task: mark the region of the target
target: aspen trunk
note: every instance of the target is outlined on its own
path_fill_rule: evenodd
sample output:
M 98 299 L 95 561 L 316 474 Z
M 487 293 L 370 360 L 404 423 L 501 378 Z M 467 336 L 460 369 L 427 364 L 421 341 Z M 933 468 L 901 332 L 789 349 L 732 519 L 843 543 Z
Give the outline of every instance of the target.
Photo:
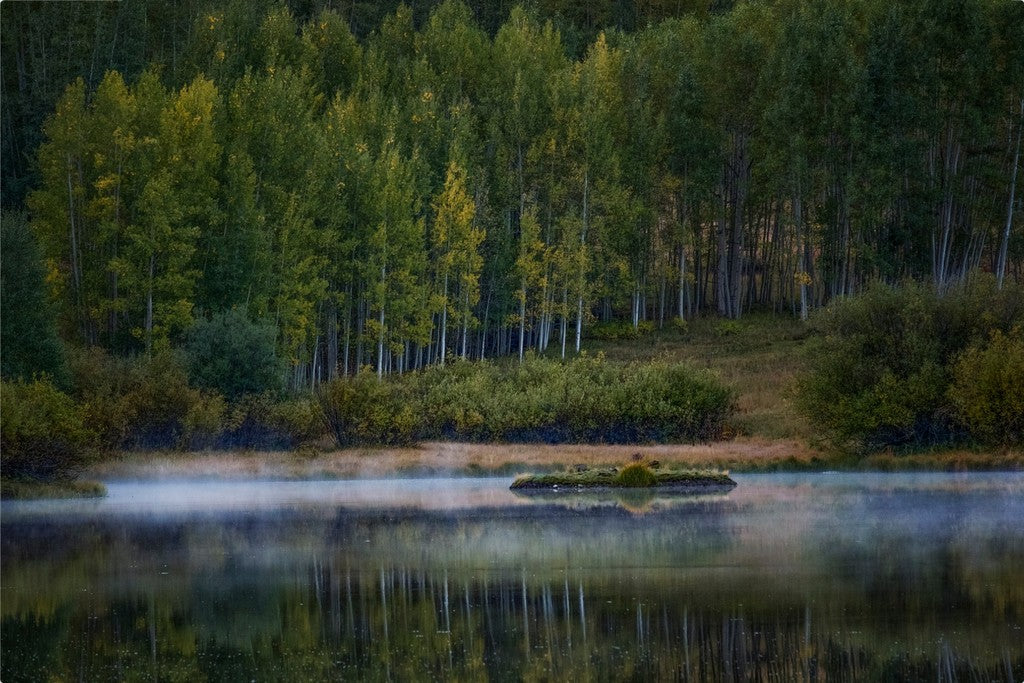
M 378 350 L 378 356 L 377 371 L 378 381 L 382 379 L 383 375 L 384 361 L 385 319 L 384 304 L 383 300 L 380 305 L 379 321 Z M 386 267 L 381 267 L 381 281 L 383 286 L 386 279 Z
M 444 368 L 446 357 L 446 345 L 448 301 L 447 302 L 448 292 L 448 273 L 446 272 L 444 277 L 443 294 L 443 303 L 441 327 L 440 346 L 440 365 Z
M 1024 99 L 1021 99 L 1020 105 L 1021 111 L 1021 116 L 1018 126 L 1015 153 L 1014 153 L 1006 220 L 1000 247 L 997 266 L 997 282 L 1000 290 L 1003 286 L 1007 262 L 1009 240 L 1011 232 L 1017 174 L 1020 158 L 1021 136 L 1021 130 L 1024 126 Z
M 716 301 L 718 314 L 724 317 L 729 315 L 731 308 L 729 297 L 730 288 L 728 284 L 729 270 L 729 253 L 727 241 L 728 228 L 727 223 L 727 202 L 726 195 L 727 189 L 724 179 L 721 191 L 721 202 L 717 233 L 718 243 L 718 258 L 716 284 Z
M 152 347 L 153 311 L 153 285 L 155 265 L 155 255 L 151 254 L 149 259 L 147 299 L 145 322 L 145 343 L 147 356 L 151 354 Z
M 468 322 L 470 313 L 469 300 L 469 294 L 467 291 L 464 296 L 463 315 L 462 337 L 461 344 L 461 359 L 464 360 L 467 358 L 468 329 Z
M 585 274 L 581 267 L 578 276 L 578 293 L 576 324 L 576 333 L 575 342 L 576 354 L 581 351 L 582 324 L 583 312 L 583 291 L 585 284 Z M 581 247 L 581 257 L 586 244 L 586 238 L 589 216 L 588 212 L 589 208 L 588 204 L 589 194 L 589 168 L 584 173 L 584 186 L 582 212 Z
M 520 314 L 519 341 L 518 350 L 520 364 L 524 359 L 525 324 L 525 309 L 527 290 L 524 282 L 520 292 Z
M 327 346 L 326 373 L 328 381 L 335 378 L 338 360 L 338 332 L 337 309 L 336 304 L 333 299 L 328 301 L 327 306 L 328 307 L 326 319 L 326 334 Z
M 686 320 L 685 309 L 685 295 L 686 273 L 686 258 L 685 247 L 681 245 L 679 252 L 679 285 L 678 316 L 681 322 Z
M 808 316 L 808 302 L 807 279 L 808 275 L 807 271 L 808 265 L 807 260 L 808 252 L 807 237 L 803 227 L 801 198 L 799 188 L 794 195 L 793 206 L 794 218 L 797 232 L 801 237 L 802 242 L 799 277 L 800 295 L 800 314 L 801 320 L 807 320 Z

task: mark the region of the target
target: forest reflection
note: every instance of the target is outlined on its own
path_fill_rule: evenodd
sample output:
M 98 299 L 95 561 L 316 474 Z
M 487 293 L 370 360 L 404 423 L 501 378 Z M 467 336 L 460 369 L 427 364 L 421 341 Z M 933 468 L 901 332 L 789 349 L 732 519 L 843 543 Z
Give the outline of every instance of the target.
M 614 504 L 568 509 L 561 501 L 456 511 L 330 509 L 171 518 L 103 516 L 53 524 L 45 518 L 3 520 L 2 679 L 14 680 L 420 680 L 424 679 L 505 680 L 1018 680 L 1024 672 L 1024 537 L 1012 527 L 1021 503 L 991 507 L 1001 496 L 988 491 L 950 506 L 957 523 L 909 521 L 914 503 L 878 507 L 881 499 L 861 494 L 828 501 L 838 517 L 858 510 L 867 517 L 867 527 L 807 517 L 808 498 L 793 487 L 757 503 L 723 496 L 676 506 L 648 500 L 643 515 Z M 801 514 L 778 518 L 762 514 L 774 504 Z

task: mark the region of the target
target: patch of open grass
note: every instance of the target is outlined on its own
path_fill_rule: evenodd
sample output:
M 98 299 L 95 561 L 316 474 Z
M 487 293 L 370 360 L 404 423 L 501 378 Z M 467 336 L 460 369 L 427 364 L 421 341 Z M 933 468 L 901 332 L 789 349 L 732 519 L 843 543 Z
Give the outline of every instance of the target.
M 686 362 L 692 367 L 712 370 L 727 386 L 733 389 L 737 397 L 737 411 L 726 425 L 733 434 L 771 439 L 787 439 L 812 440 L 814 433 L 807 420 L 797 413 L 790 396 L 794 382 L 807 366 L 809 339 L 813 333 L 809 325 L 787 315 L 776 316 L 754 312 L 734 321 L 709 317 L 690 320 L 684 331 L 666 323 L 665 328 L 634 340 L 592 341 L 587 345 L 593 352 L 602 351 L 610 361 L 641 361 L 659 359 L 671 362 Z

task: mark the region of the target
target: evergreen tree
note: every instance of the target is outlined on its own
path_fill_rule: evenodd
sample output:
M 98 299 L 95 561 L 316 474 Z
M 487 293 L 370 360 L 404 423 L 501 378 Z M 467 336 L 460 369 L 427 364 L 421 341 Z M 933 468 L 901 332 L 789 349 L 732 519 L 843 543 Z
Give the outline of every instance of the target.
M 53 308 L 48 296 L 46 284 L 47 276 L 39 246 L 24 214 L 5 211 L 0 216 L 0 242 L 4 246 L 0 251 L 0 331 L 0 372 L 4 379 L 18 379 L 29 380 L 39 375 L 46 374 L 60 386 L 65 385 L 68 379 L 63 346 L 58 337 L 54 321 Z

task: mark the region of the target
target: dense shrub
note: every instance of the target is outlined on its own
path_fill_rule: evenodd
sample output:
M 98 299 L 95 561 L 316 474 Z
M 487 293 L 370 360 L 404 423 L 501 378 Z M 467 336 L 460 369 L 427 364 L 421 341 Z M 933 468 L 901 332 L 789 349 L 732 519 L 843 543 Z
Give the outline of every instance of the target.
M 952 369 L 953 381 L 949 394 L 959 420 L 976 438 L 985 443 L 1007 445 L 1024 443 L 1024 329 L 1017 327 L 1008 336 L 997 330 L 987 343 L 972 345 L 958 357 Z
M 8 479 L 47 481 L 68 478 L 74 475 L 87 460 L 93 435 L 86 427 L 81 413 L 71 397 L 61 392 L 46 380 L 3 382 L 0 386 L 0 417 L 2 424 L 0 431 L 0 473 Z
M 190 429 L 209 432 L 217 429 L 215 422 L 223 407 L 216 397 L 191 387 L 181 358 L 172 352 L 157 353 L 151 357 L 123 358 L 112 357 L 98 348 L 73 353 L 70 360 L 75 396 L 80 403 L 84 420 L 98 433 L 100 445 L 108 449 L 173 447 L 185 444 L 191 439 Z
M 167 351 L 150 357 L 117 358 L 96 348 L 72 353 L 70 363 L 77 400 L 85 420 L 97 434 L 99 446 L 106 449 L 202 448 L 290 448 L 323 436 L 324 427 L 318 404 L 312 397 L 283 398 L 269 392 L 242 395 L 232 402 L 216 391 L 191 386 L 182 356 Z
M 281 399 L 269 393 L 246 395 L 230 406 L 225 415 L 221 431 L 212 442 L 204 445 L 245 448 L 291 448 L 320 437 L 324 432 L 324 426 L 317 401 L 309 397 Z
M 864 451 L 887 447 L 925 446 L 962 441 L 967 435 L 949 397 L 952 363 L 964 349 L 987 338 L 994 331 L 1007 332 L 1024 317 L 1024 291 L 1011 285 L 999 292 L 990 279 L 981 280 L 939 296 L 927 285 L 909 284 L 900 289 L 878 284 L 861 295 L 835 302 L 817 316 L 814 322 L 823 333 L 810 373 L 798 382 L 797 406 L 836 443 Z
M 459 363 L 380 381 L 368 373 L 353 379 L 339 379 L 325 386 L 320 395 L 323 414 L 338 443 L 388 443 L 441 438 L 481 441 L 560 442 L 572 441 L 625 443 L 653 441 L 692 441 L 717 439 L 733 407 L 731 392 L 709 377 L 679 365 L 663 363 L 620 365 L 585 356 L 565 364 L 531 356 L 523 364 Z
M 185 347 L 188 372 L 194 386 L 218 392 L 231 402 L 246 394 L 257 394 L 278 389 L 281 383 L 282 367 L 276 355 L 274 326 L 251 321 L 242 309 L 234 309 L 214 315 L 209 319 L 199 318 L 187 332 Z
M 401 444 L 411 442 L 415 422 L 412 405 L 408 399 L 408 392 L 403 384 L 394 381 L 378 382 L 376 376 L 369 372 L 363 372 L 353 378 L 338 379 L 323 385 L 317 393 L 324 419 L 339 446 L 358 444 Z

